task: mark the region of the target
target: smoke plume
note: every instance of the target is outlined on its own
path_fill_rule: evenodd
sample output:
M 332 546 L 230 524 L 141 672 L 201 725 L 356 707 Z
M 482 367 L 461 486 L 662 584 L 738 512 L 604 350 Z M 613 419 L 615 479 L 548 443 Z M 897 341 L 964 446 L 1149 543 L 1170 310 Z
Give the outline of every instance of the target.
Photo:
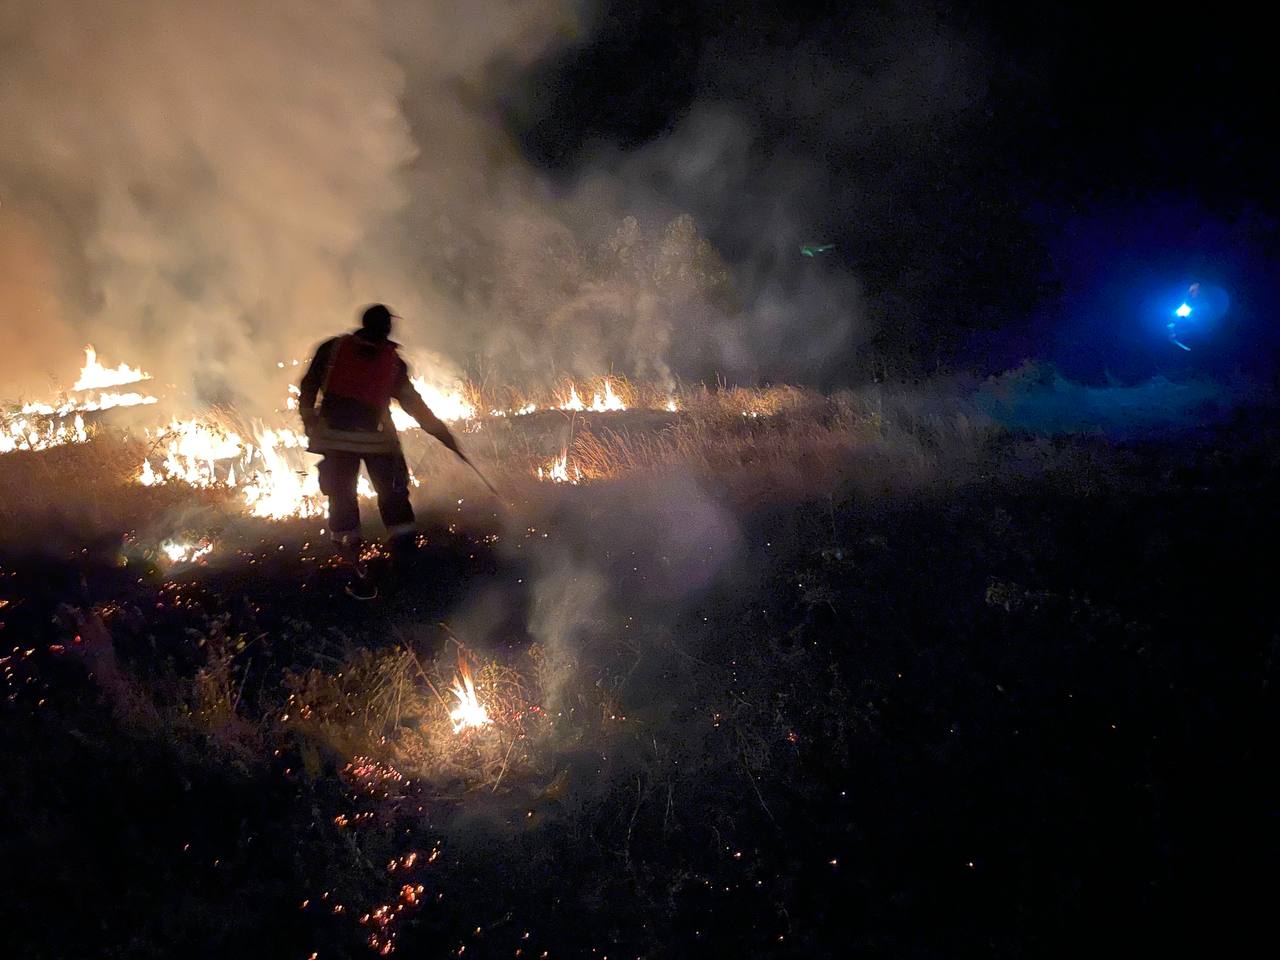
M 57 313 L 12 318 L 36 335 L 46 319 L 92 338 L 113 355 L 139 357 L 158 375 L 206 400 L 240 399 L 268 363 L 297 349 L 297 334 L 311 325 L 338 323 L 354 297 L 350 285 L 368 235 L 405 203 L 404 187 L 396 175 L 416 152 L 398 105 L 403 74 L 380 46 L 372 7 L 363 3 L 228 3 L 54 0 L 48 4 L 5 4 L 0 115 L 5 118 L 6 142 L 0 175 L 7 207 L 37 224 L 25 256 L 54 261 Z M 49 365 L 64 359 L 37 353 Z
M 831 192 L 849 195 L 815 154 L 831 142 L 859 180 L 869 224 L 884 223 L 886 202 L 876 191 L 897 144 L 922 152 L 970 102 L 972 72 L 960 46 L 933 22 L 900 56 L 886 50 L 886 29 L 861 75 L 805 43 L 783 59 L 752 47 L 708 50 L 680 123 L 638 150 L 591 147 L 568 178 L 552 179 L 530 162 L 525 128 L 540 121 L 529 76 L 592 39 L 568 0 L 432 2 L 188 0 L 0 0 L 0 310 L 4 311 L 0 396 L 72 380 L 81 344 L 92 341 L 106 359 L 144 366 L 177 397 L 257 408 L 278 406 L 290 361 L 353 320 L 359 305 L 382 299 L 406 317 L 397 336 L 446 375 L 473 361 L 508 383 L 614 371 L 657 381 L 677 375 L 829 379 L 871 328 L 855 274 L 799 258 L 798 243 L 833 232 L 834 218 L 816 213 Z M 852 140 L 871 145 L 872 159 L 853 165 Z M 799 136 L 778 140 L 789 123 Z

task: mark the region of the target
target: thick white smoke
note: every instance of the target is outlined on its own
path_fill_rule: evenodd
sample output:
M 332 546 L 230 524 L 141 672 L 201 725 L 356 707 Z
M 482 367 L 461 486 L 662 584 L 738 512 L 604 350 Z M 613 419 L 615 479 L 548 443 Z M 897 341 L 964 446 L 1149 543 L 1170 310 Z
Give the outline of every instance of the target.
M 296 350 L 299 330 L 344 322 L 358 296 L 349 284 L 370 235 L 406 201 L 400 172 L 416 153 L 399 105 L 403 74 L 382 48 L 373 6 L 360 0 L 336 2 L 224 0 L 51 0 L 39 4 L 7 3 L 0 7 L 0 111 L 5 135 L 0 167 L 5 247 L 37 265 L 47 278 L 18 298 L 8 282 L 1 294 L 7 327 L 19 327 L 30 344 L 17 369 L 75 363 L 75 355 L 61 355 L 70 329 L 115 356 L 140 358 L 159 376 L 206 399 L 234 399 L 278 358 Z M 64 331 L 54 342 L 45 340 L 45 326 Z
M 0 0 L 0 397 L 71 380 L 87 341 L 109 359 L 144 366 L 178 398 L 275 407 L 293 367 L 275 368 L 351 322 L 359 305 L 381 299 L 406 317 L 397 334 L 414 353 L 430 351 L 454 366 L 479 361 L 498 382 L 613 371 L 654 380 L 675 372 L 821 379 L 840 369 L 867 332 L 861 286 L 846 272 L 799 257 L 798 244 L 826 236 L 821 211 L 837 181 L 809 154 L 863 129 L 872 156 L 843 155 L 867 200 L 868 223 L 898 222 L 876 189 L 904 147 L 913 149 L 973 98 L 961 46 L 939 27 L 914 46 L 883 41 L 873 63 L 824 70 L 795 53 L 775 61 L 752 47 L 711 51 L 685 117 L 669 134 L 626 156 L 604 149 L 557 189 L 531 167 L 512 131 L 539 120 L 516 116 L 530 66 L 584 37 L 571 0 L 272 0 L 45 0 Z M 706 239 L 709 231 L 734 251 L 732 269 Z M 795 128 L 805 149 L 760 131 Z M 903 25 L 872 31 L 896 41 Z M 738 63 L 751 77 L 721 76 Z
M 501 124 L 495 99 L 513 72 L 574 31 L 574 22 L 560 2 L 376 4 L 362 0 L 203 3 L 195 0 L 52 0 L 0 5 L 0 112 L 5 134 L 0 159 L 0 302 L 6 330 L 0 378 L 6 395 L 72 373 L 81 343 L 92 340 L 104 355 L 144 366 L 196 402 L 275 403 L 274 363 L 297 357 L 321 337 L 350 324 L 360 303 L 386 299 L 408 318 L 399 334 L 412 345 L 489 355 L 507 366 L 599 372 L 617 364 L 646 373 L 663 370 L 659 358 L 671 337 L 663 324 L 641 323 L 651 311 L 653 276 L 630 276 L 634 226 L 621 225 L 610 263 L 588 270 L 594 250 L 569 234 Z
M 401 340 L 461 362 L 480 356 L 504 379 L 547 379 L 557 371 L 591 375 L 613 369 L 647 377 L 665 377 L 677 322 L 697 328 L 728 285 L 727 272 L 690 219 L 670 210 L 637 222 L 614 202 L 565 208 L 529 167 L 501 119 L 500 98 L 529 63 L 579 34 L 569 4 L 560 0 L 396 3 L 361 0 L 202 3 L 197 0 L 55 0 L 37 5 L 0 0 L 0 114 L 5 132 L 0 161 L 0 304 L 5 320 L 0 396 L 68 379 L 78 363 L 78 346 L 93 340 L 105 357 L 142 365 L 195 404 L 275 405 L 282 390 L 274 364 L 300 356 L 319 339 L 351 323 L 359 304 L 384 299 L 402 312 Z

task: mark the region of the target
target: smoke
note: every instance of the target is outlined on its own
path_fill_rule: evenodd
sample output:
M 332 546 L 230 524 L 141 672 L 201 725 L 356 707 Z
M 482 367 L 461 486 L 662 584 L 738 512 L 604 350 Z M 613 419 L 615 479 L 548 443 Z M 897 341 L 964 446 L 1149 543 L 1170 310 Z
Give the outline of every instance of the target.
M 670 673 L 683 655 L 675 637 L 659 643 L 646 629 L 660 624 L 659 635 L 712 590 L 744 575 L 735 565 L 743 550 L 738 519 L 692 477 L 676 472 L 592 491 L 592 508 L 585 512 L 568 501 L 531 525 L 556 531 L 555 542 L 539 552 L 531 573 L 531 606 L 528 619 L 529 635 L 541 645 L 548 670 L 543 704 L 552 711 L 566 708 L 592 678 L 605 676 L 608 661 L 629 648 L 638 665 L 614 692 L 621 703 L 635 706 L 661 699 L 671 685 Z
M 0 377 L 12 389 L 29 389 L 50 377 L 67 381 L 81 343 L 92 340 L 106 356 L 142 365 L 197 405 L 213 401 L 273 407 L 282 391 L 275 362 L 296 358 L 322 337 L 350 325 L 359 304 L 385 299 L 408 319 L 398 334 L 411 346 L 460 359 L 482 354 L 509 378 L 609 370 L 661 375 L 671 335 L 644 322 L 657 278 L 636 276 L 634 221 L 623 223 L 607 264 L 571 234 L 503 126 L 496 98 L 522 67 L 576 31 L 565 3 L 306 3 L 94 2 L 58 0 L 40 5 L 1 6 L 0 112 L 7 132 L 0 168 L 4 248 L 0 295 L 17 348 L 7 351 Z M 680 223 L 665 235 L 658 257 L 670 273 L 674 243 L 699 248 L 690 223 Z
M 361 267 L 361 245 L 406 199 L 397 173 L 416 151 L 398 106 L 403 74 L 379 46 L 372 6 L 356 1 L 317 5 L 296 0 L 265 5 L 237 0 L 225 3 L 55 0 L 40 5 L 5 3 L 0 80 L 0 112 L 7 132 L 0 179 L 6 203 L 43 225 L 29 245 L 55 260 L 58 313 L 50 319 L 70 326 L 116 356 L 140 357 L 159 376 L 208 400 L 240 399 L 267 364 L 290 354 L 310 326 L 342 321 L 354 296 L 349 281 Z M 39 339 L 43 313 L 9 318 Z
M 849 361 L 880 325 L 915 326 L 919 319 L 892 302 L 923 303 L 948 255 L 946 229 L 957 217 L 950 203 L 972 189 L 964 180 L 976 147 L 972 135 L 983 119 L 985 88 L 979 42 L 925 4 L 892 2 L 785 24 L 786 15 L 775 13 L 781 38 L 712 20 L 696 71 L 694 100 L 671 132 L 636 150 L 595 160 L 595 177 L 623 185 L 628 205 L 650 196 L 690 213 L 731 261 L 740 309 L 718 329 L 719 362 L 744 379 L 754 376 L 808 383 L 849 383 Z M 802 245 L 829 243 L 835 249 L 811 258 L 801 254 Z
M 591 31 L 539 39 L 545 53 L 448 81 L 453 96 L 422 96 L 426 86 L 411 73 L 407 108 L 423 153 L 412 173 L 412 231 L 424 268 L 461 322 L 442 334 L 454 354 L 478 352 L 507 378 L 544 378 L 554 371 L 595 375 L 609 368 L 645 379 L 730 377 L 741 382 L 769 379 L 821 384 L 849 382 L 853 355 L 887 319 L 900 328 L 937 317 L 936 300 L 953 298 L 962 250 L 981 245 L 954 224 L 965 205 L 987 102 L 980 42 L 927 4 L 890 3 L 816 23 L 788 24 L 785 12 L 758 10 L 759 23 L 777 28 L 787 42 L 746 26 L 720 4 L 693 5 L 688 16 L 670 16 L 666 5 L 604 3 L 596 8 Z M 838 241 L 835 253 L 814 259 L 801 254 L 803 244 Z M 659 113 L 649 136 L 638 136 L 645 114 Z M 521 55 L 539 48 L 524 33 Z M 669 102 L 649 87 L 674 89 Z
M 57 292 L 57 266 L 50 248 L 33 221 L 10 207 L 0 206 L 0 307 L 5 315 L 0 323 L 0 396 L 45 389 L 51 385 L 44 378 L 68 360 L 78 356 L 79 338 L 64 318 Z
M 884 37 L 862 79 L 803 44 L 788 58 L 751 48 L 708 49 L 690 106 L 670 133 L 637 150 L 594 148 L 567 182 L 554 182 L 529 163 L 519 108 L 532 69 L 591 42 L 569 0 L 385 3 L 360 0 L 202 3 L 197 0 L 0 0 L 0 307 L 5 313 L 0 393 L 71 379 L 82 343 L 93 341 L 105 358 L 144 366 L 174 395 L 259 408 L 278 406 L 284 379 L 275 362 L 302 357 L 318 340 L 350 325 L 360 304 L 383 299 L 407 318 L 397 333 L 415 355 L 436 354 L 449 373 L 476 358 L 501 381 L 545 381 L 558 372 L 585 375 L 613 371 L 661 381 L 682 374 L 827 378 L 872 329 L 856 275 L 800 258 L 798 243 L 823 239 L 834 223 L 815 213 L 838 183 L 817 154 L 830 141 L 848 161 L 850 137 L 872 144 L 875 164 L 885 164 L 894 145 L 920 146 L 970 102 L 964 51 L 936 24 L 897 56 L 884 55 Z M 872 196 L 882 176 L 857 165 L 870 222 L 883 222 L 885 201 Z M 779 140 L 775 130 L 795 121 L 797 138 Z

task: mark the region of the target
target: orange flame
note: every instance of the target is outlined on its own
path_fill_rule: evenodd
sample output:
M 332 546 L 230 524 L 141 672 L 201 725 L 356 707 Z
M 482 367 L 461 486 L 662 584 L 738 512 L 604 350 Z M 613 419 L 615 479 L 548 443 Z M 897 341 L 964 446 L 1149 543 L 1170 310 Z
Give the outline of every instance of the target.
M 449 714 L 455 734 L 470 728 L 480 728 L 488 725 L 492 722 L 484 706 L 479 702 L 468 665 L 460 658 L 459 671 L 450 690 L 457 700 L 457 704 Z
M 106 368 L 98 361 L 96 352 L 92 344 L 85 347 L 86 361 L 79 378 L 72 388 L 74 392 L 114 387 L 150 379 L 150 375 L 138 369 L 132 368 L 122 362 L 115 368 Z
M 570 465 L 567 449 L 544 466 L 537 468 L 537 476 L 539 480 L 561 483 L 578 484 L 582 478 L 581 472 L 576 465 Z

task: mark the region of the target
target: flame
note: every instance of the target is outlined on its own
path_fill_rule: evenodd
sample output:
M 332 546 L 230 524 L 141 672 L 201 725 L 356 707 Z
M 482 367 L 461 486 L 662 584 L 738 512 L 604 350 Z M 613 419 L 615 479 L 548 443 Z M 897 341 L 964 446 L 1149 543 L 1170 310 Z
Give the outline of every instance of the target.
M 556 408 L 563 411 L 574 412 L 588 411 L 603 412 L 626 411 L 628 407 L 618 394 L 613 377 L 603 377 L 600 382 L 601 388 L 593 392 L 590 405 L 584 402 L 576 384 L 570 381 L 567 392 L 562 391 L 556 400 Z
M 456 382 L 449 388 L 434 385 L 422 378 L 412 378 L 411 382 L 416 390 L 420 393 L 430 409 L 443 421 L 456 422 L 474 419 L 477 415 L 477 408 L 468 401 L 460 384 Z M 398 430 L 412 429 L 417 426 L 416 422 L 404 411 L 397 406 L 391 410 L 393 423 Z
M 156 397 L 135 392 L 125 393 L 112 393 L 99 393 L 96 398 L 90 398 L 82 401 L 64 400 L 57 405 L 39 402 L 33 402 L 22 405 L 21 412 L 25 414 L 56 417 L 64 417 L 74 412 L 95 412 L 120 407 L 154 404 L 158 402 Z
M 195 418 L 182 421 L 177 420 L 149 434 L 161 445 L 162 458 L 157 454 L 144 459 L 134 480 L 145 487 L 174 482 L 202 489 L 221 488 L 239 490 L 248 513 L 257 517 L 276 520 L 321 517 L 325 515 L 325 502 L 314 467 L 315 456 L 306 452 L 307 440 L 303 435 L 287 428 L 274 429 L 258 425 L 251 443 L 220 420 Z M 357 485 L 358 496 L 367 500 L 376 494 L 367 478 L 361 473 Z
M 201 489 L 219 485 L 218 466 L 221 462 L 243 459 L 246 447 L 238 434 L 229 430 L 220 422 L 210 419 L 193 419 L 181 421 L 175 419 L 167 425 L 148 432 L 159 444 L 163 444 L 164 454 L 160 473 L 153 469 L 149 458 L 145 459 L 136 480 L 146 486 L 173 481 L 178 481 Z M 226 472 L 230 476 L 234 468 L 229 466 Z
M 268 428 L 260 431 L 256 437 L 257 469 L 242 483 L 246 505 L 253 516 L 277 520 L 295 517 L 322 517 L 325 512 L 324 500 L 319 489 L 318 477 L 302 457 L 306 447 L 306 438 L 288 429 L 273 430 Z M 248 464 L 242 474 L 247 476 Z
M 202 540 L 196 543 L 180 542 L 169 540 L 160 544 L 160 550 L 169 561 L 174 564 L 199 562 L 213 550 L 213 544 L 207 540 Z
M 582 478 L 581 472 L 576 465 L 570 467 L 567 449 L 543 467 L 539 467 L 536 472 L 538 479 L 551 482 L 576 484 L 580 482 Z
M 612 378 L 606 377 L 603 381 L 603 393 L 598 392 L 594 394 L 590 410 L 597 412 L 624 411 L 628 408 L 616 394 Z
M 465 661 L 460 660 L 458 673 L 450 690 L 459 702 L 449 714 L 455 734 L 469 728 L 480 728 L 488 725 L 492 722 L 485 708 L 478 700 L 469 668 Z
M 129 384 L 151 379 L 150 374 L 128 366 L 123 362 L 113 369 L 102 366 L 98 361 L 96 352 L 91 344 L 85 347 L 86 361 L 79 378 L 72 388 L 72 392 L 101 389 Z
M 0 421 L 0 454 L 21 450 L 30 451 L 40 451 L 67 444 L 87 442 L 90 436 L 82 416 L 77 413 L 73 420 L 69 421 L 64 419 L 56 422 L 37 423 L 22 416 L 11 417 L 7 423 Z
M 121 393 L 112 391 L 74 399 L 62 394 L 56 402 L 27 402 L 19 409 L 23 415 L 59 418 L 64 418 L 74 413 L 95 412 L 121 407 L 153 404 L 158 401 L 156 397 L 134 391 Z M 69 392 L 80 393 L 133 383 L 150 379 L 150 375 L 123 363 L 113 369 L 103 367 L 98 360 L 95 349 L 90 345 L 85 348 L 86 361 L 79 378 Z M 73 430 L 54 429 L 61 436 L 57 443 L 42 442 L 39 447 L 26 447 L 32 449 L 43 449 L 47 446 L 75 442 L 84 442 L 87 437 L 76 439 Z M 13 449 L 0 444 L 0 453 Z
M 558 409 L 566 411 L 581 411 L 585 409 L 585 406 L 579 395 L 575 384 L 569 383 L 569 394 L 562 398 L 558 405 Z
M 211 415 L 173 421 L 145 432 L 154 445 L 132 478 L 143 487 L 179 483 L 202 489 L 236 490 L 250 515 L 270 519 L 323 517 L 325 505 L 314 470 L 316 458 L 307 452 L 305 437 L 291 429 L 260 424 L 235 430 L 225 416 Z M 123 363 L 114 368 L 104 367 L 92 345 L 86 347 L 83 371 L 73 389 L 52 402 L 35 402 L 0 411 L 0 454 L 16 451 L 39 451 L 60 445 L 87 442 L 93 434 L 81 414 L 115 407 L 156 404 L 157 398 L 137 391 L 117 392 L 103 389 L 148 380 L 152 375 Z M 457 379 L 446 385 L 415 377 L 412 383 L 442 420 L 477 421 L 471 429 L 479 429 L 481 419 L 526 416 L 545 410 L 611 412 L 628 410 L 634 394 L 625 379 L 606 376 L 579 383 L 566 379 L 549 404 L 542 399 L 512 395 L 511 405 L 481 412 L 473 402 L 480 394 Z M 565 451 L 533 471 L 540 481 L 577 484 L 584 480 L 582 472 Z M 414 426 L 404 410 L 394 409 L 391 416 L 398 429 Z M 284 407 L 296 410 L 300 388 L 290 384 Z M 358 479 L 358 496 L 367 499 L 375 495 L 366 476 Z M 741 409 L 745 417 L 764 416 L 754 398 Z M 684 405 L 668 393 L 664 409 L 675 413 Z

